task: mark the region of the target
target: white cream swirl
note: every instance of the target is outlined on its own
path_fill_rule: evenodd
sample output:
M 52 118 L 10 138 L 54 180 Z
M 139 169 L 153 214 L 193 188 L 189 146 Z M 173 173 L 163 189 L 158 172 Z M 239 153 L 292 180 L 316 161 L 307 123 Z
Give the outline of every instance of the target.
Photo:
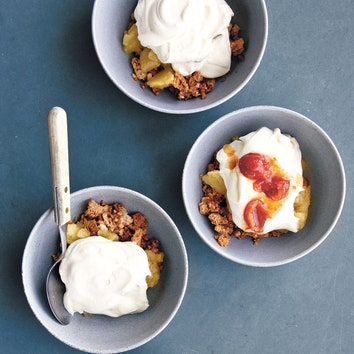
M 215 78 L 224 75 L 230 70 L 231 62 L 231 52 L 228 28 L 233 12 L 224 0 L 139 0 L 134 13 L 138 29 L 138 37 L 142 45 L 151 49 L 156 53 L 161 62 L 172 64 L 173 69 L 185 76 L 191 74 L 195 71 L 200 71 L 205 78 Z
M 64 297 L 64 305 L 68 312 L 72 314 L 76 312 L 107 315 L 113 317 L 118 317 L 126 314 L 143 312 L 149 305 L 146 293 L 147 288 L 146 277 L 150 272 L 146 252 L 134 242 L 114 242 L 99 236 L 94 236 L 79 240 L 69 246 L 61 263 L 59 271 L 62 280 L 67 288 Z

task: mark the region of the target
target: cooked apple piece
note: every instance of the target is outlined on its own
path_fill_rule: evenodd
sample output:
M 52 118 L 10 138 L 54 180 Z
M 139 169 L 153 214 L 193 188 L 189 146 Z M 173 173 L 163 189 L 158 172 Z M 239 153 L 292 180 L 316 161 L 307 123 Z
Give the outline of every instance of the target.
M 116 233 L 109 231 L 105 225 L 101 225 L 100 230 L 98 230 L 97 235 L 108 239 L 112 241 L 118 241 L 118 235 Z
M 215 171 L 211 171 L 204 175 L 202 177 L 203 182 L 207 184 L 212 187 L 215 191 L 224 195 L 226 195 L 226 189 L 223 178 L 218 170 L 213 170 Z
M 163 263 L 164 258 L 164 254 L 163 252 L 155 253 L 153 251 L 149 250 L 145 250 L 146 253 L 148 258 L 150 273 L 151 271 L 151 275 L 146 277 L 146 281 L 149 288 L 156 286 L 159 281 L 160 277 L 161 264 Z
M 133 24 L 128 30 L 124 31 L 123 40 L 122 39 L 123 50 L 126 54 L 130 54 L 135 53 L 139 54 L 141 52 L 142 48 L 141 44 L 138 38 L 138 30 L 136 24 Z
M 309 208 L 311 201 L 311 187 L 312 186 L 308 185 L 304 186 L 304 190 L 300 192 L 298 196 L 296 198 L 294 204 L 294 212 L 295 216 L 299 219 L 298 224 L 299 230 L 301 230 L 304 226 L 306 222 L 308 215 Z
M 161 63 L 157 56 L 152 50 L 148 48 L 144 48 L 140 54 L 140 64 L 141 70 L 145 73 L 147 73 L 152 70 L 158 68 L 161 64 Z
M 90 233 L 88 229 L 86 229 L 82 223 L 78 222 L 79 223 L 71 223 L 67 224 L 66 233 L 66 235 L 67 243 L 70 244 L 79 239 L 89 237 Z
M 147 82 L 148 86 L 152 88 L 163 89 L 168 87 L 171 86 L 174 80 L 174 72 L 170 69 L 164 69 L 155 75 L 150 79 Z

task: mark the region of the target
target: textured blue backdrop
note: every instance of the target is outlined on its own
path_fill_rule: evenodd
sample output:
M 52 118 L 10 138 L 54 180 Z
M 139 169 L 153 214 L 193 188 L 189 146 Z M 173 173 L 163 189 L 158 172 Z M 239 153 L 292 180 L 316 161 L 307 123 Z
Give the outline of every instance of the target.
M 98 61 L 92 44 L 90 24 L 93 1 L 16 0 L 4 2 L 0 8 L 0 187 L 0 348 L 3 353 L 73 353 L 77 351 L 53 338 L 37 320 L 28 305 L 22 288 L 21 271 L 21 258 L 28 234 L 40 215 L 52 205 L 51 183 L 47 137 L 47 111 L 56 104 L 66 109 L 68 116 L 72 192 L 89 186 L 108 184 L 131 188 L 147 195 L 161 205 L 172 217 L 183 235 L 189 256 L 190 274 L 188 289 L 180 310 L 169 326 L 155 339 L 132 353 L 323 353 L 350 353 L 354 346 L 354 275 L 354 243 L 352 230 L 354 131 L 352 123 L 354 108 L 354 36 L 353 32 L 354 4 L 352 0 L 328 1 L 303 0 L 295 1 L 268 0 L 269 38 L 263 61 L 249 84 L 233 99 L 207 112 L 182 116 L 172 116 L 147 110 L 123 95 L 106 76 Z M 282 267 L 263 269 L 240 266 L 218 256 L 201 241 L 190 225 L 184 210 L 181 194 L 181 178 L 184 161 L 193 141 L 209 124 L 222 115 L 242 107 L 267 104 L 281 106 L 298 111 L 316 122 L 330 135 L 342 155 L 347 173 L 348 189 L 346 204 L 340 220 L 330 237 L 316 250 L 301 260 Z

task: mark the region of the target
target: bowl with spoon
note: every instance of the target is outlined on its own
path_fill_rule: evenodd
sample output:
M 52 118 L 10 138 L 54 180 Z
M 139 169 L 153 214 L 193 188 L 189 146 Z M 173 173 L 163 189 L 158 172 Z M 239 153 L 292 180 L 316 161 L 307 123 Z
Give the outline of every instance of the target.
M 58 229 L 59 222 L 55 215 L 57 206 L 50 208 L 44 212 L 32 229 L 25 246 L 22 263 L 22 276 L 24 289 L 29 305 L 39 321 L 51 334 L 64 343 L 78 350 L 95 353 L 114 353 L 122 352 L 136 348 L 146 343 L 158 335 L 170 324 L 181 305 L 186 290 L 188 277 L 188 259 L 183 239 L 176 225 L 167 213 L 155 202 L 141 193 L 120 186 L 96 186 L 69 193 L 68 183 L 64 183 L 64 199 L 69 195 L 70 205 L 61 209 L 66 217 L 70 210 L 70 218 L 79 217 L 91 199 L 98 202 L 102 200 L 109 204 L 118 202 L 123 204 L 129 213 L 138 212 L 142 213 L 148 221 L 148 229 L 150 234 L 160 241 L 165 257 L 160 279 L 156 286 L 147 290 L 147 297 L 150 305 L 144 312 L 116 317 L 101 315 L 86 316 L 79 313 L 72 315 L 64 312 L 64 319 L 58 320 L 58 310 L 57 306 L 61 305 L 63 293 L 62 285 L 59 277 L 55 277 L 58 266 L 54 266 L 54 276 L 49 272 L 53 265 L 52 254 L 62 253 Z M 58 298 L 53 303 L 53 296 Z M 72 244 L 67 247 L 69 251 Z M 56 284 L 53 288 L 51 283 Z M 47 299 L 47 289 L 49 294 Z M 62 307 L 58 309 L 64 311 Z

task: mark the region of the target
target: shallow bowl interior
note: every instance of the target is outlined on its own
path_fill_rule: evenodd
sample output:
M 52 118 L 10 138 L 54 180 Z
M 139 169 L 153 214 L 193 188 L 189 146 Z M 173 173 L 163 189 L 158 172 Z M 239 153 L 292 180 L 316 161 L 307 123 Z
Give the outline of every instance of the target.
M 95 0 L 92 16 L 92 32 L 94 45 L 99 59 L 106 73 L 118 88 L 133 100 L 151 109 L 163 112 L 181 114 L 198 112 L 211 108 L 224 102 L 241 90 L 253 76 L 261 61 L 266 46 L 268 30 L 268 20 L 265 0 L 226 0 L 235 13 L 233 22 L 240 24 L 247 48 L 246 60 L 233 66 L 231 72 L 225 81 L 217 83 L 217 87 L 209 94 L 205 100 L 195 99 L 184 101 L 179 101 L 168 92 L 163 92 L 158 96 L 153 95 L 150 90 L 141 88 L 138 82 L 134 81 L 131 76 L 132 72 L 130 61 L 130 56 L 123 52 L 121 44 L 123 33 L 129 23 L 130 15 L 134 10 L 137 1 L 132 2 L 120 0 Z
M 148 290 L 149 308 L 143 313 L 113 318 L 106 316 L 95 315 L 88 318 L 75 314 L 71 323 L 65 326 L 60 325 L 53 316 L 47 302 L 45 287 L 46 276 L 52 263 L 51 254 L 58 251 L 59 241 L 58 229 L 54 222 L 53 209 L 46 211 L 35 225 L 28 239 L 23 256 L 22 270 L 24 289 L 29 303 L 36 316 L 48 331 L 64 343 L 83 351 L 104 353 L 121 352 L 140 346 L 155 337 L 170 323 L 181 303 L 186 289 L 188 273 L 187 255 L 182 238 L 177 228 L 166 212 L 155 203 L 146 197 L 136 192 L 123 188 L 107 186 L 100 186 L 82 190 L 72 194 L 71 203 L 72 217 L 80 215 L 91 198 L 97 201 L 104 200 L 108 203 L 119 202 L 125 205 L 129 213 L 140 211 L 147 217 L 149 224 L 149 233 L 160 240 L 165 254 L 165 264 L 158 286 Z
M 242 109 L 223 116 L 212 124 L 201 134 L 192 147 L 186 160 L 183 175 L 183 196 L 186 210 L 192 224 L 199 235 L 214 251 L 235 262 L 252 266 L 275 266 L 291 262 L 307 254 L 318 246 L 328 235 L 336 224 L 342 209 L 345 197 L 345 174 L 341 158 L 335 146 L 327 134 L 317 125 L 309 119 L 298 113 L 280 107 L 263 107 L 259 106 Z M 289 233 L 278 238 L 269 238 L 261 240 L 258 245 L 254 246 L 249 238 L 241 240 L 232 239 L 228 247 L 220 247 L 215 240 L 213 230 L 207 218 L 199 213 L 198 204 L 202 196 L 200 175 L 205 173 L 206 167 L 210 161 L 214 152 L 219 149 L 234 136 L 241 136 L 258 129 L 264 126 L 272 129 L 280 128 L 282 132 L 292 135 L 298 140 L 303 156 L 307 163 L 307 167 L 304 173 L 309 178 L 312 188 L 312 200 L 306 225 L 303 230 L 295 234 Z

